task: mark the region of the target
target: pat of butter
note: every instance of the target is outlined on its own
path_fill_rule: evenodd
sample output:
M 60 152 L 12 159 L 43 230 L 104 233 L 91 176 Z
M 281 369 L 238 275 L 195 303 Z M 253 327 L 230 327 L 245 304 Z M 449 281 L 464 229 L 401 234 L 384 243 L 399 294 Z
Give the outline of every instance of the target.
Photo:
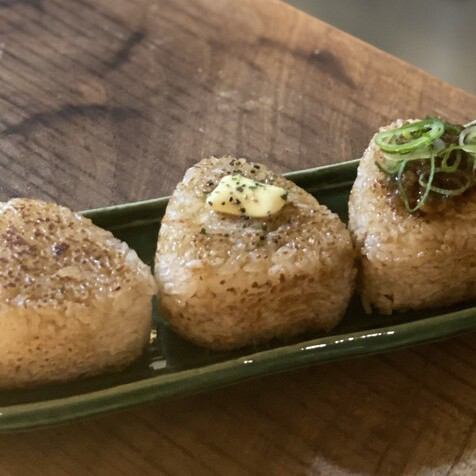
M 274 214 L 280 211 L 287 201 L 287 191 L 283 188 L 258 182 L 244 177 L 240 175 L 227 175 L 222 178 L 214 190 L 207 196 L 207 203 L 214 211 L 237 216 L 243 215 L 255 218 L 263 218 Z

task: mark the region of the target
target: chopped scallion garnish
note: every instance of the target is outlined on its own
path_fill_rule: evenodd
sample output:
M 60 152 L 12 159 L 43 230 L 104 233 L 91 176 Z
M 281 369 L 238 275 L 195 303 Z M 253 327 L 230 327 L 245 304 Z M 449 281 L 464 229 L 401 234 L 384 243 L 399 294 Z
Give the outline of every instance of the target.
M 405 208 L 411 213 L 415 212 L 423 207 L 432 193 L 445 197 L 452 197 L 460 195 L 476 184 L 476 121 L 471 122 L 464 126 L 447 123 L 437 118 L 427 118 L 423 120 L 407 123 L 400 127 L 380 132 L 375 137 L 375 143 L 381 149 L 382 153 L 377 162 L 378 167 L 386 174 L 394 178 L 398 183 L 398 191 Z M 410 199 L 407 184 L 411 182 L 415 187 L 415 180 L 411 181 L 406 180 L 405 176 L 409 171 L 411 161 L 416 165 L 411 168 L 413 172 L 418 174 L 416 185 L 420 188 L 416 198 Z

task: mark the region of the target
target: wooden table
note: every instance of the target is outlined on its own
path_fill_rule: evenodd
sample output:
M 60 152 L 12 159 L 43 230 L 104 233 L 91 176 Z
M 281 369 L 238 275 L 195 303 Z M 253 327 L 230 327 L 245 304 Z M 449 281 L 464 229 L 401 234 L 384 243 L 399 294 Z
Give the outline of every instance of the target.
M 281 3 L 270 0 L 65 0 L 4 0 L 0 2 L 0 119 L 1 123 L 0 190 L 1 199 L 20 194 L 57 201 L 79 209 L 169 194 L 187 167 L 204 156 L 229 153 L 262 161 L 282 170 L 302 168 L 359 157 L 375 128 L 397 117 L 413 117 L 432 112 L 460 122 L 476 116 L 476 98 Z M 250 382 L 216 392 L 163 403 L 43 431 L 0 437 L 0 476 L 121 475 L 225 475 L 476 474 L 476 344 L 474 334 L 442 343 L 374 357 L 332 364 Z

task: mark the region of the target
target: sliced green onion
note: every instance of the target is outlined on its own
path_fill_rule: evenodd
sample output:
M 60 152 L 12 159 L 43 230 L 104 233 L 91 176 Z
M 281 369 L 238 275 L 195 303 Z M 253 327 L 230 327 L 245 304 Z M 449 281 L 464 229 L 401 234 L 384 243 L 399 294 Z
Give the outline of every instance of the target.
M 444 123 L 445 129 L 445 133 L 447 133 L 453 135 L 459 135 L 463 128 L 462 126 L 444 121 L 441 121 Z
M 430 192 L 441 195 L 447 198 L 461 195 L 470 188 L 476 185 L 476 120 L 463 126 L 451 124 L 432 117 L 419 121 L 406 124 L 402 127 L 379 133 L 375 136 L 375 143 L 381 150 L 381 155 L 375 160 L 378 167 L 386 174 L 395 178 L 397 183 L 400 197 L 407 211 L 413 213 L 420 209 L 428 199 Z M 415 203 L 410 203 L 404 175 L 410 162 L 417 160 L 420 162 L 414 171 L 418 174 L 418 198 Z
M 459 144 L 462 149 L 470 154 L 476 154 L 476 125 L 473 125 L 466 128 L 460 133 L 459 138 Z
M 431 183 L 429 180 L 425 181 L 425 174 L 420 175 L 419 180 L 419 184 L 423 187 L 427 187 L 430 182 L 430 190 L 433 192 L 438 193 L 447 197 L 460 195 L 464 193 L 472 184 L 472 180 L 469 175 L 459 171 L 453 173 L 449 173 L 447 178 L 452 180 L 456 180 L 461 179 L 459 187 L 450 189 L 436 186 L 432 185 L 438 173 L 444 172 L 441 169 L 437 168 L 435 170 L 435 174 Z
M 375 137 L 375 142 L 382 151 L 389 153 L 394 153 L 405 154 L 416 150 L 422 147 L 429 147 L 433 141 L 440 138 L 444 132 L 445 128 L 443 122 L 438 119 L 431 118 L 407 124 L 399 128 L 380 132 Z M 404 143 L 399 143 L 403 137 Z
M 409 203 L 408 196 L 402 182 L 402 176 L 404 171 L 407 164 L 406 160 L 402 163 L 398 172 L 398 187 L 400 195 L 406 208 L 409 213 L 413 213 L 422 207 L 425 203 L 427 199 L 431 189 L 431 185 L 433 181 L 435 173 L 435 157 L 433 154 L 430 158 L 430 172 L 428 180 L 423 193 L 417 201 L 416 205 L 412 208 Z
M 381 171 L 389 175 L 392 175 L 399 171 L 398 170 L 400 165 L 399 161 L 398 163 L 390 164 L 384 160 L 382 161 L 376 160 L 376 164 Z
M 398 172 L 400 166 L 402 161 L 407 161 L 407 162 L 415 160 L 429 159 L 432 154 L 431 148 L 422 148 L 406 154 L 393 154 L 382 152 L 383 160 L 377 160 L 376 162 L 380 169 L 389 174 L 392 175 Z
M 384 153 L 384 157 L 399 161 L 404 160 L 413 160 L 428 159 L 432 156 L 433 150 L 431 147 L 423 147 L 415 150 L 411 152 L 403 154 L 396 154 Z
M 441 155 L 442 159 L 441 163 L 440 168 L 443 172 L 453 172 L 457 171 L 457 170 L 460 165 L 462 158 L 462 151 L 460 146 L 455 145 L 451 145 L 443 151 Z M 451 155 L 455 151 L 457 151 L 456 159 L 454 161 L 451 165 L 448 165 L 448 161 Z
M 434 141 L 432 145 L 432 150 L 437 154 L 438 154 L 443 151 L 444 151 L 447 146 L 445 142 L 440 138 Z

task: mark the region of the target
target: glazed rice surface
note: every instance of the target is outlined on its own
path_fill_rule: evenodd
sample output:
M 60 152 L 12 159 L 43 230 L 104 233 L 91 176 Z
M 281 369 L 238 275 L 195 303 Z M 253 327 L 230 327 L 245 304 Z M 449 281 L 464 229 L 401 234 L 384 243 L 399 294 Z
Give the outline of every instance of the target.
M 162 307 L 167 311 L 170 323 L 177 332 L 199 344 L 217 349 L 228 349 L 258 342 L 277 336 L 288 336 L 308 330 L 328 330 L 337 324 L 344 312 L 352 292 L 354 279 L 353 252 L 349 233 L 339 218 L 302 189 L 262 165 L 231 157 L 213 158 L 203 160 L 188 170 L 171 198 L 160 230 L 155 269 Z M 288 192 L 287 204 L 278 214 L 263 219 L 232 216 L 214 212 L 206 203 L 206 198 L 224 175 L 236 174 L 284 188 Z
M 114 238 L 112 234 L 93 225 L 90 220 L 57 205 L 29 199 L 14 199 L 0 206 L 0 347 L 0 387 L 12 387 L 70 379 L 124 366 L 140 355 L 149 336 L 151 324 L 151 298 L 157 287 L 149 269 L 126 244 Z
M 359 163 L 358 175 L 352 190 L 349 202 L 349 225 L 360 260 L 359 288 L 364 304 L 368 310 L 374 308 L 383 313 L 388 314 L 395 310 L 418 309 L 448 305 L 476 297 L 476 190 L 470 190 L 462 197 L 446 204 L 439 213 L 408 213 L 388 184 L 388 179 L 375 163 L 382 151 L 372 141 Z M 402 126 L 403 121 L 399 120 L 384 129 Z

